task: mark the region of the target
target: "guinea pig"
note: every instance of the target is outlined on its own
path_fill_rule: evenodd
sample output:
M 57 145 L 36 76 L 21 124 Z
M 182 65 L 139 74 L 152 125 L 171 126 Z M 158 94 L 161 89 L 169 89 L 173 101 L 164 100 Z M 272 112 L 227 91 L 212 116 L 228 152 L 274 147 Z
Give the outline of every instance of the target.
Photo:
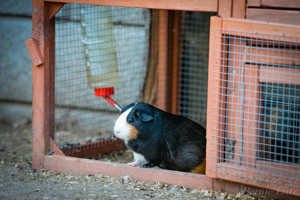
M 145 103 L 137 103 L 125 107 L 122 113 L 116 121 L 114 128 L 114 132 L 115 136 L 123 140 L 129 149 L 133 150 L 134 158 L 134 162 L 128 164 L 132 166 L 140 166 L 145 168 L 157 166 L 161 168 L 172 170 L 205 174 L 206 154 L 206 130 L 202 126 L 187 118 L 165 112 L 157 108 Z

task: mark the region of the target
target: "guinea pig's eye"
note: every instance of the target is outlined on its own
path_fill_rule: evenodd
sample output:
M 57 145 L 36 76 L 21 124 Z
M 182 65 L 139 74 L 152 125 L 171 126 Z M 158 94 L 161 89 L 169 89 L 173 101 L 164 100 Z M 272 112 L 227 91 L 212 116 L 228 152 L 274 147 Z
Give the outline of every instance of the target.
M 128 121 L 131 123 L 134 121 L 133 117 L 132 119 L 131 117 Z

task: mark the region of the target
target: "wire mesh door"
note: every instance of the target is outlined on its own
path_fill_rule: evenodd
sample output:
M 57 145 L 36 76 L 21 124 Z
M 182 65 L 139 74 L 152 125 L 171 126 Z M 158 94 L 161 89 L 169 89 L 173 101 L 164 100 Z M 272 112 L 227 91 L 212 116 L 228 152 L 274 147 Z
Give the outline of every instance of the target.
M 56 144 L 61 148 L 66 155 L 82 156 L 81 152 L 97 148 L 106 147 L 113 145 L 123 148 L 125 147 L 116 140 L 111 140 L 113 133 L 113 125 L 120 113 L 106 102 L 104 98 L 100 97 L 96 97 L 94 91 L 98 88 L 110 88 L 114 89 L 114 93 L 113 97 L 122 107 L 135 102 L 138 102 L 141 96 L 147 69 L 149 49 L 150 9 L 114 7 L 77 4 L 67 4 L 55 15 L 55 69 L 52 75 L 54 78 L 54 91 L 51 100 L 53 106 L 51 112 L 55 117 L 53 130 Z
M 300 115 L 300 37 L 290 37 L 282 35 L 230 30 L 217 28 L 213 28 L 211 35 L 212 45 L 210 84 L 210 92 L 208 101 L 211 101 L 208 114 L 209 122 L 207 129 L 210 143 L 208 145 L 209 164 L 207 169 L 210 176 L 218 177 L 255 185 L 259 182 L 264 187 L 278 188 L 283 187 L 300 188 Z

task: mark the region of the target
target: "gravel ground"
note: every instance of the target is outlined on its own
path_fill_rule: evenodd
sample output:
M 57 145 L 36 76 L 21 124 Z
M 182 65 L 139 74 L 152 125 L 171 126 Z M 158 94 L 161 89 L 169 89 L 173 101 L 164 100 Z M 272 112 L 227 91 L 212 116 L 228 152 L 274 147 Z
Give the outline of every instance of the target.
M 243 193 L 232 194 L 224 193 L 220 191 L 200 190 L 194 190 L 177 186 L 156 182 L 147 183 L 131 179 L 129 176 L 118 178 L 111 177 L 104 175 L 91 175 L 87 176 L 71 174 L 65 174 L 43 170 L 31 170 L 31 124 L 27 119 L 14 124 L 0 123 L 0 132 L 1 136 L 0 147 L 0 199 L 79 199 L 169 199 L 215 199 L 219 200 L 228 199 L 240 199 L 244 200 L 267 199 L 253 194 L 241 194 Z

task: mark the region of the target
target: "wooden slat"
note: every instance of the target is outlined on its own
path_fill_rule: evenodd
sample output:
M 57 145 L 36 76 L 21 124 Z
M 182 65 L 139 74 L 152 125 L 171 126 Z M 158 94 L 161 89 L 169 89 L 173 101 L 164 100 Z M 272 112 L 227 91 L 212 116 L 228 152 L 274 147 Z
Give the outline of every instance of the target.
M 296 85 L 300 85 L 300 69 L 288 68 L 279 67 L 261 66 L 260 71 L 260 82 L 273 83 L 287 84 Z
M 218 11 L 218 15 L 220 15 L 222 17 L 231 17 L 232 7 L 232 0 L 219 0 Z
M 300 8 L 300 1 L 298 0 L 261 0 L 261 5 L 265 7 L 271 7 L 288 8 Z
M 300 25 L 300 11 L 284 10 L 264 9 L 260 9 L 248 8 L 246 11 L 246 19 L 261 21 L 269 22 L 280 23 L 289 24 Z
M 174 0 L 171 1 L 167 0 L 154 0 L 150 1 L 132 0 L 77 0 L 47 0 L 45 1 L 52 2 L 70 3 L 89 4 L 98 5 L 111 6 L 132 7 L 146 8 L 157 9 L 180 10 L 201 11 L 213 12 L 217 12 L 217 8 L 218 0 L 209 0 L 211 1 L 203 0 L 188 0 L 190 1 Z
M 228 31 L 224 31 L 225 34 L 235 35 L 238 34 L 238 36 L 245 36 L 249 37 L 270 40 L 269 35 L 260 35 L 263 34 L 280 35 L 272 37 L 272 40 L 277 41 L 298 43 L 300 39 L 295 37 L 299 37 L 300 33 L 300 26 L 290 25 L 286 25 L 275 23 L 269 23 L 250 20 L 237 19 L 227 18 L 223 18 L 223 29 L 239 31 L 240 32 Z M 250 32 L 252 33 L 250 34 L 245 32 Z M 252 34 L 253 33 L 260 33 L 258 34 Z M 292 36 L 290 37 L 285 37 L 287 36 Z
M 167 69 L 167 37 L 168 31 L 167 27 L 168 21 L 168 11 L 166 10 L 159 10 L 159 21 L 158 42 L 158 65 L 157 70 L 158 74 L 158 78 L 157 99 L 157 107 L 162 110 L 167 111 L 167 74 L 168 76 Z
M 233 0 L 232 5 L 233 3 L 232 8 L 232 17 L 235 18 L 244 19 L 245 17 L 246 1 L 247 0 Z
M 247 7 L 261 7 L 261 0 L 247 0 Z
M 287 48 L 288 49 L 278 48 L 264 48 L 258 47 L 252 46 L 254 47 L 247 47 L 246 53 L 246 62 L 249 63 L 257 63 L 264 64 L 277 65 L 275 64 L 283 65 L 300 66 L 300 50 L 291 49 Z M 268 43 L 271 47 L 272 43 L 272 42 Z
M 243 118 L 244 122 L 243 123 L 243 138 L 243 166 L 250 167 L 255 167 L 257 157 L 255 149 L 258 149 L 257 140 L 259 132 L 259 113 L 261 113 L 260 106 L 261 102 L 260 101 L 260 96 L 259 73 L 259 65 L 246 65 L 244 79 L 245 83 L 245 92 L 244 97 L 245 95 L 244 107 L 243 114 L 244 112 Z
M 29 38 L 31 39 L 26 40 L 26 42 L 25 42 L 29 52 L 32 60 L 32 64 L 36 66 L 38 66 L 44 63 L 44 60 L 42 56 L 39 48 L 38 47 L 36 42 L 34 38 Z
M 220 129 L 223 127 L 218 123 L 222 121 L 220 117 L 223 106 L 221 102 L 224 98 L 220 95 L 222 92 L 222 81 L 221 81 L 224 68 L 221 67 L 222 61 L 222 52 L 221 54 L 222 46 L 221 31 L 217 31 L 215 34 L 215 29 L 222 29 L 222 18 L 216 17 L 211 17 L 210 28 L 210 33 L 209 56 L 208 81 L 208 87 L 207 110 L 207 144 L 206 155 L 207 157 L 206 174 L 211 177 L 216 177 L 216 173 L 212 171 L 216 171 L 214 164 L 219 162 L 218 158 L 220 153 L 220 141 L 218 136 L 220 135 Z M 219 109 L 214 109 L 217 107 Z M 216 51 L 216 53 L 213 52 Z

